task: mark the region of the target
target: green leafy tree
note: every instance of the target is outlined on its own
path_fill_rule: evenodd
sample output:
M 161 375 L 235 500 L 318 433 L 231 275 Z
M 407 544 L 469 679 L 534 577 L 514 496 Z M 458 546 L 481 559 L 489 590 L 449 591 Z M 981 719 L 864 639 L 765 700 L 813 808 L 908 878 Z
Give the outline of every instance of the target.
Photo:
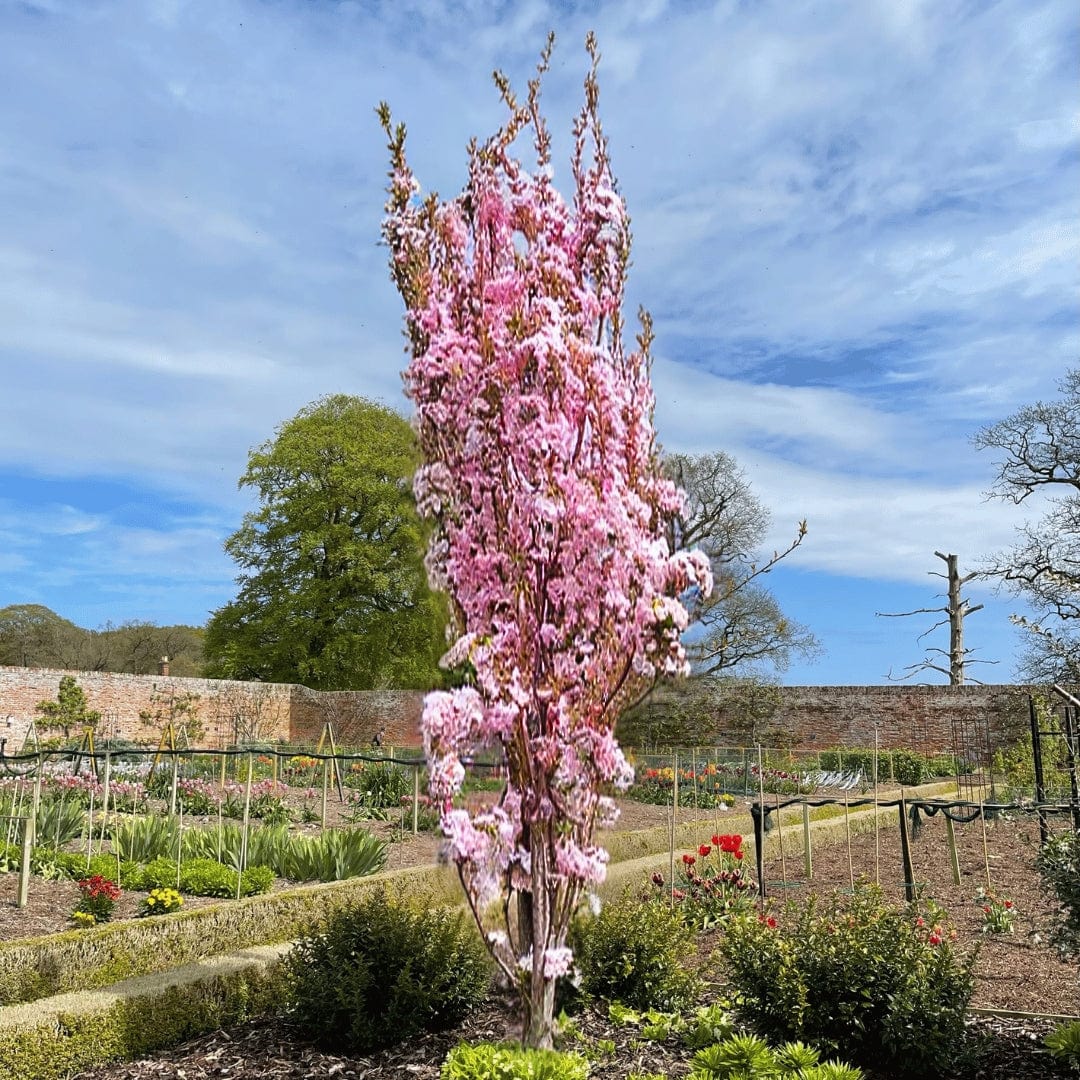
M 427 588 L 422 556 L 427 540 L 413 503 L 410 480 L 419 456 L 409 423 L 389 408 L 355 396 L 333 395 L 311 403 L 279 428 L 275 437 L 253 450 L 239 485 L 256 491 L 259 503 L 224 546 L 240 568 L 238 598 L 213 613 L 205 634 L 209 676 L 300 683 L 318 689 L 427 688 L 440 683 L 437 661 L 444 649 L 445 607 Z
M 85 632 L 68 620 L 64 619 L 45 606 L 34 604 L 17 604 L 0 608 L 0 665 L 31 667 L 69 667 L 73 652 L 72 639 Z
M 58 668 L 77 671 L 108 671 L 147 674 L 155 672 L 161 656 L 169 656 L 172 675 L 197 676 L 203 668 L 202 629 L 185 625 L 162 626 L 139 620 L 127 621 L 117 626 L 109 622 L 94 631 L 80 627 L 42 605 L 22 604 L 0 608 L 0 664 L 36 668 Z
M 41 718 L 37 724 L 42 728 L 48 730 L 59 730 L 65 739 L 69 738 L 72 731 L 95 727 L 101 718 L 100 712 L 89 709 L 85 692 L 73 676 L 61 676 L 56 700 L 43 700 L 34 707 Z

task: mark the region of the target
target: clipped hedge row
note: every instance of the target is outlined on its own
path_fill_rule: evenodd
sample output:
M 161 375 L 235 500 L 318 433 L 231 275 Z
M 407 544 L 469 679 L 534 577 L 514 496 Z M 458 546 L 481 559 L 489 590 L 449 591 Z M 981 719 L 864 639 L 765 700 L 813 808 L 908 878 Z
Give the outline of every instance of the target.
M 145 977 L 114 991 L 71 994 L 58 1011 L 31 1005 L 0 1011 L 0 1075 L 7 1080 L 61 1080 L 82 1069 L 116 1060 L 130 1060 L 199 1035 L 258 1016 L 281 1011 L 286 1003 L 286 978 L 280 960 L 265 949 L 262 956 L 236 957 L 188 970 L 179 980 L 175 972 Z
M 382 885 L 392 894 L 455 903 L 460 899 L 456 875 L 429 866 L 301 888 L 214 905 L 147 920 L 130 920 L 47 936 L 0 943 L 0 1006 L 32 1001 L 73 990 L 100 988 L 130 977 L 168 970 L 208 957 L 258 945 L 295 940 L 370 889 Z

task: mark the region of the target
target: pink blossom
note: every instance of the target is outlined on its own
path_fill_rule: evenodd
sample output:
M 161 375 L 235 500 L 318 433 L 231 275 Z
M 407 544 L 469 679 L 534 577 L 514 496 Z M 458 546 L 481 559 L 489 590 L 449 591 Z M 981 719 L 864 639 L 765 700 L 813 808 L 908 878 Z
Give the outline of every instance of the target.
M 539 110 L 539 80 L 530 85 L 528 106 L 514 107 L 506 127 L 470 151 L 466 190 L 452 202 L 422 202 L 404 154 L 404 134 L 384 111 L 392 169 L 383 235 L 391 254 L 391 274 L 405 301 L 410 358 L 404 378 L 424 459 L 413 482 L 418 506 L 434 525 L 426 563 L 431 584 L 449 593 L 454 624 L 446 665 L 469 663 L 468 686 L 427 695 L 421 722 L 432 793 L 443 809 L 442 826 L 476 917 L 508 976 L 523 962 L 534 1002 L 543 984 L 570 968 L 566 934 L 583 888 L 605 878 L 607 854 L 592 843 L 595 825 L 613 816 L 601 789 L 629 787 L 634 774 L 614 737 L 615 720 L 659 676 L 688 670 L 681 638 L 688 616 L 678 597 L 691 587 L 707 592 L 712 580 L 705 556 L 670 551 L 666 524 L 681 505 L 681 493 L 662 475 L 657 458 L 649 368 L 650 323 L 645 315 L 637 349 L 625 349 L 621 313 L 629 256 L 628 216 L 612 174 L 596 108 L 596 52 L 590 38 L 593 59 L 584 106 L 573 127 L 572 196 L 566 200 L 551 184 L 550 138 Z M 473 816 L 451 805 L 465 775 L 460 758 L 492 746 L 506 762 L 508 785 L 499 807 Z M 491 920 L 518 910 L 515 893 L 531 894 L 531 921 L 514 929 L 532 948 L 520 959 L 487 933 Z M 531 128 L 537 161 L 531 174 L 512 153 L 514 140 Z M 493 888 L 509 902 L 491 907 Z

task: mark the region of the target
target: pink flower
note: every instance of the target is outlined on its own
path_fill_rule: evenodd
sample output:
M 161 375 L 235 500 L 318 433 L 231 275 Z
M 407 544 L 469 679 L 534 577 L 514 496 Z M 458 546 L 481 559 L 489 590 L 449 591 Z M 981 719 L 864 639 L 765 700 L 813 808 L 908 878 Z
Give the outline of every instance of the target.
M 629 256 L 628 216 L 610 169 L 590 74 L 585 105 L 574 127 L 570 196 L 564 199 L 551 182 L 550 144 L 534 98 L 502 131 L 470 151 L 466 189 L 459 199 L 424 204 L 405 156 L 404 137 L 383 113 L 391 150 L 391 178 L 383 230 L 394 279 L 405 302 L 410 358 L 405 376 L 423 459 L 412 484 L 418 506 L 433 524 L 426 564 L 432 585 L 449 593 L 454 623 L 446 663 L 469 663 L 469 686 L 426 696 L 421 723 L 432 796 L 440 806 L 448 846 L 483 930 L 517 905 L 489 905 L 496 896 L 529 892 L 551 915 L 547 939 L 522 942 L 527 959 L 542 956 L 545 980 L 570 970 L 564 932 L 582 889 L 603 880 L 608 855 L 592 842 L 595 825 L 613 815 L 602 791 L 629 787 L 634 775 L 613 734 L 618 715 L 659 675 L 686 671 L 684 591 L 711 589 L 711 566 L 704 554 L 670 551 L 666 529 L 682 498 L 658 466 L 646 323 L 637 348 L 624 346 L 621 313 Z M 452 807 L 464 777 L 463 759 L 490 748 L 506 763 L 508 785 L 498 807 L 473 815 Z M 514 138 L 531 125 L 538 161 L 532 174 L 512 154 Z M 492 945 L 507 975 L 517 981 L 514 956 Z

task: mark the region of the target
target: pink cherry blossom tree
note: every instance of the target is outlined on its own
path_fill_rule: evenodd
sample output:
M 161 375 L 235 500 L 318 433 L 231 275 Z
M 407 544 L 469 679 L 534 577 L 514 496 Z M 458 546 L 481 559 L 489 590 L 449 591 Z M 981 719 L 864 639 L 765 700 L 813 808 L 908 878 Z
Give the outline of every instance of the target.
M 421 720 L 432 795 L 442 807 L 442 826 L 473 912 L 500 967 L 520 989 L 525 1011 L 524 1042 L 537 1047 L 551 1045 L 555 980 L 572 969 L 566 931 L 583 892 L 605 879 L 607 853 L 593 841 L 595 827 L 615 817 L 610 791 L 628 787 L 633 774 L 613 735 L 615 720 L 659 675 L 683 673 L 688 665 L 679 639 L 688 617 L 678 598 L 688 588 L 711 588 L 707 559 L 695 553 L 671 553 L 664 530 L 681 497 L 658 470 L 649 375 L 650 320 L 643 311 L 636 351 L 624 351 L 622 304 L 630 247 L 627 213 L 613 178 L 598 113 L 597 48 L 590 34 L 584 105 L 574 125 L 573 200 L 566 202 L 553 185 L 549 133 L 539 109 L 540 81 L 549 64 L 551 37 L 522 104 L 503 75 L 495 78 L 510 115 L 504 127 L 483 145 L 470 144 L 467 187 L 452 201 L 424 198 L 405 158 L 405 126 L 394 126 L 385 103 L 379 113 L 389 139 L 391 170 L 384 234 L 394 280 L 404 300 L 411 360 L 404 375 L 425 460 L 413 481 L 420 510 L 435 522 L 427 563 L 432 583 L 451 597 L 455 638 L 443 664 L 468 670 L 468 686 L 428 695 Z M 492 745 L 502 750 L 509 780 L 497 807 L 475 814 L 453 805 L 464 776 L 463 757 Z M 537 165 L 528 172 L 511 152 L 516 138 L 530 129 Z

